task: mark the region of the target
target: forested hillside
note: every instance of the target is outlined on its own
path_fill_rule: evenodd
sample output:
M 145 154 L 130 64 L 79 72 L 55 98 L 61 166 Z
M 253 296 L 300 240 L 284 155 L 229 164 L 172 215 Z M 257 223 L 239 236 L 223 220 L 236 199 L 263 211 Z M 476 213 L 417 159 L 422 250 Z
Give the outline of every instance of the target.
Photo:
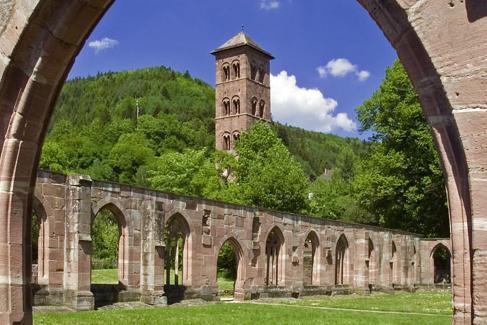
M 192 78 L 187 71 L 183 74 L 164 67 L 158 67 L 132 71 L 103 73 L 93 77 L 72 79 L 65 84 L 58 101 L 45 145 L 40 167 L 57 171 L 86 173 L 95 178 L 143 184 L 143 170 L 138 170 L 143 164 L 144 154 L 158 156 L 166 152 L 205 148 L 209 154 L 214 151 L 214 89 L 200 80 Z M 309 177 L 314 178 L 322 174 L 325 169 L 334 169 L 339 153 L 349 148 L 355 153 L 361 153 L 367 145 L 358 140 L 318 133 L 274 123 L 274 128 L 284 143 L 301 164 Z M 141 150 L 146 152 L 132 152 L 138 157 L 132 166 L 118 166 L 123 163 L 115 161 L 123 155 L 129 155 L 123 150 L 131 143 L 143 144 L 147 142 L 149 150 Z M 139 119 L 137 120 L 137 101 L 139 108 Z M 137 148 L 126 148 L 130 151 L 137 151 Z

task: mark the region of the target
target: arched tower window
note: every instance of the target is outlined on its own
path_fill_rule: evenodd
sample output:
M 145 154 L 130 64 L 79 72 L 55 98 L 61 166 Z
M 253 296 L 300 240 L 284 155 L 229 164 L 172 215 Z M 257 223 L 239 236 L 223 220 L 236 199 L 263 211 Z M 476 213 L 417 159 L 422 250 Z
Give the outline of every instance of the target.
M 223 149 L 226 150 L 230 150 L 231 148 L 231 143 L 230 134 L 226 133 L 223 136 Z
M 257 78 L 257 73 L 258 69 L 255 63 L 252 63 L 250 67 L 251 71 L 251 78 L 252 80 L 256 80 Z
M 234 97 L 233 100 L 233 114 L 240 114 L 240 99 L 238 97 Z
M 229 81 L 230 79 L 230 67 L 228 63 L 225 63 L 222 68 L 223 72 L 223 81 Z
M 251 100 L 252 114 L 253 115 L 255 116 L 257 113 L 257 106 L 258 102 L 257 98 L 253 97 Z
M 226 116 L 230 115 L 230 99 L 226 98 L 224 99 L 223 100 L 223 115 Z
M 264 100 L 261 100 L 259 104 L 259 116 L 260 118 L 264 118 L 265 107 L 265 103 Z
M 234 61 L 236 62 L 233 62 L 232 67 L 233 65 L 234 74 L 234 78 L 240 78 L 240 65 L 238 61 Z
M 234 132 L 233 134 L 233 138 L 234 142 L 240 139 L 240 133 L 238 132 Z
M 265 71 L 263 66 L 260 66 L 259 69 L 259 78 L 258 78 L 260 83 L 263 83 L 265 78 Z

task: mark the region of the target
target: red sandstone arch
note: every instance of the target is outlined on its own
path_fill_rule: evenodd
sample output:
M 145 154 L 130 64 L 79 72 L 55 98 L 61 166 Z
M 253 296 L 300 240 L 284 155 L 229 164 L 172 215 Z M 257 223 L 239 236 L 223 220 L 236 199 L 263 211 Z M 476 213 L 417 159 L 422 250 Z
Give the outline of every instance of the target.
M 183 214 L 179 212 L 175 212 L 166 220 L 165 224 L 165 228 L 169 232 L 171 232 L 171 228 L 177 232 L 181 232 L 180 233 L 183 237 L 183 246 L 181 248 L 183 252 L 182 256 L 183 258 L 182 275 L 181 282 L 177 285 L 191 286 L 192 273 L 191 252 L 192 238 L 191 234 L 192 234 L 189 222 L 187 217 Z M 166 249 L 170 249 L 167 246 Z M 170 270 L 166 270 L 167 272 Z
M 246 272 L 246 257 L 239 241 L 233 236 L 226 236 L 218 245 L 214 245 L 216 249 L 215 254 L 217 257 L 224 244 L 228 242 L 233 248 L 234 252 L 236 256 L 237 266 L 237 272 L 235 282 L 234 291 L 234 295 L 235 299 L 239 300 L 243 300 L 245 296 L 245 288 L 244 288 Z
M 320 242 L 318 234 L 315 230 L 310 230 L 306 236 L 302 245 L 303 249 L 303 253 L 302 264 L 305 269 L 303 273 L 303 285 L 320 285 L 320 265 L 321 257 L 319 252 L 320 246 Z M 307 257 L 311 259 L 308 261 L 306 260 L 306 256 L 304 256 L 304 252 L 306 247 L 311 245 L 311 247 L 307 247 L 309 253 L 312 255 Z M 311 269 L 306 270 L 307 265 Z
M 118 275 L 119 283 L 123 285 L 126 289 L 130 284 L 130 276 L 129 272 L 130 258 L 130 252 L 129 245 L 130 239 L 129 227 L 127 227 L 127 219 L 123 210 L 117 202 L 109 200 L 103 200 L 93 208 L 92 212 L 91 225 L 100 212 L 105 209 L 111 212 L 117 221 L 119 233 L 118 256 Z M 90 268 L 91 266 L 91 254 L 90 256 Z
M 358 0 L 377 23 L 396 50 L 420 96 L 424 112 L 432 128 L 446 177 L 452 235 L 452 239 L 455 321 L 468 323 L 485 321 L 487 317 L 487 293 L 483 279 L 487 265 L 487 244 L 485 227 L 487 207 L 482 197 L 486 191 L 487 161 L 479 158 L 486 152 L 479 144 L 486 141 L 487 109 L 487 95 L 485 91 L 485 77 L 487 62 L 483 59 L 487 48 L 487 10 L 483 1 L 467 0 L 434 1 Z M 30 214 L 33 188 L 40 150 L 54 103 L 74 59 L 90 32 L 111 4 L 112 0 L 36 0 L 25 2 L 18 0 L 3 1 L 0 19 L 0 148 L 0 254 L 7 257 L 0 260 L 0 296 L 6 298 L 0 309 L 0 323 L 31 322 L 31 303 L 28 283 L 29 267 L 27 218 Z M 21 260 L 12 257 L 22 256 Z
M 278 286 L 285 282 L 286 262 L 286 252 L 285 239 L 282 230 L 278 226 L 274 226 L 267 234 L 265 237 L 266 241 L 265 246 L 265 286 Z
M 351 272 L 350 267 L 350 249 L 348 241 L 345 234 L 341 234 L 338 239 L 335 246 L 335 285 L 349 285 L 352 277 L 350 273 Z

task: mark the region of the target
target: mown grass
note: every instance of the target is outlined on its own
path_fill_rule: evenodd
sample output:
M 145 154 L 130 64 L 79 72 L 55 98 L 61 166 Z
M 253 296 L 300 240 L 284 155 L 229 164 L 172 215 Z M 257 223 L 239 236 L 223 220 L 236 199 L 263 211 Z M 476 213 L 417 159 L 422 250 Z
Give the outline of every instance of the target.
M 265 299 L 266 302 L 277 303 L 289 305 L 320 307 L 327 307 L 364 310 L 379 311 L 391 311 L 417 313 L 427 313 L 447 315 L 452 315 L 452 310 L 451 293 L 447 290 L 437 290 L 433 291 L 419 291 L 415 293 L 397 292 L 393 294 L 379 293 L 375 293 L 369 296 L 350 295 L 327 297 L 305 297 L 301 299 L 292 300 L 272 299 Z
M 124 324 L 255 324 L 373 324 L 451 324 L 450 293 L 446 292 L 420 292 L 412 294 L 402 293 L 392 295 L 378 294 L 370 296 L 352 296 L 305 299 L 295 300 L 290 304 L 290 300 L 266 299 L 255 302 L 226 304 L 213 304 L 184 307 L 180 306 L 124 310 L 109 310 L 85 312 L 49 313 L 34 313 L 34 324 L 105 324 L 111 323 Z M 353 308 L 346 311 L 322 308 Z M 423 313 L 431 315 L 419 315 Z
M 91 283 L 94 284 L 117 284 L 118 282 L 118 269 L 93 269 L 92 272 L 91 279 Z

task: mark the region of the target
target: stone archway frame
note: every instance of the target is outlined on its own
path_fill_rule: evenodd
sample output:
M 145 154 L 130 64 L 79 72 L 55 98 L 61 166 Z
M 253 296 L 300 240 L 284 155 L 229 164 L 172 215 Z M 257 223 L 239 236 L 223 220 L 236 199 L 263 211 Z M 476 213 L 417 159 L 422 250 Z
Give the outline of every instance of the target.
M 486 142 L 485 126 L 487 122 L 487 96 L 484 90 L 487 67 L 484 57 L 487 45 L 487 10 L 483 2 L 471 0 L 429 1 L 377 0 L 358 0 L 377 23 L 396 50 L 418 93 L 427 119 L 432 128 L 446 178 L 452 234 L 452 254 L 454 279 L 453 296 L 456 323 L 467 323 L 485 321 L 487 317 L 487 291 L 483 285 L 487 263 L 487 249 L 485 224 L 487 208 L 482 197 L 486 191 L 487 163 L 482 157 L 485 151 L 480 144 Z M 54 103 L 75 57 L 82 47 L 88 35 L 111 4 L 111 0 L 36 0 L 27 2 L 19 0 L 7 0 L 2 3 L 0 19 L 0 137 L 0 223 L 7 225 L 0 230 L 0 252 L 8 257 L 0 262 L 0 296 L 5 297 L 5 302 L 0 309 L 0 323 L 27 322 L 32 322 L 30 292 L 28 282 L 28 267 L 26 237 L 26 218 L 30 213 L 33 188 L 40 150 Z M 15 260 L 10 256 L 24 256 Z
M 263 280 L 264 286 L 267 286 L 267 274 L 268 264 L 266 248 L 269 237 L 274 230 L 277 230 L 276 234 L 279 238 L 280 244 L 277 265 L 277 278 L 278 282 L 276 285 L 277 287 L 285 285 L 286 279 L 286 274 L 288 267 L 288 261 L 286 239 L 283 231 L 279 225 L 272 224 L 268 230 L 263 238 L 263 250 L 264 266 L 263 273 L 264 271 Z
M 247 276 L 247 265 L 249 265 L 250 258 L 247 251 L 243 247 L 240 240 L 238 239 L 238 235 L 236 236 L 232 234 L 225 236 L 214 245 L 215 266 L 215 270 L 216 276 L 218 271 L 216 263 L 217 263 L 219 253 L 225 243 L 229 242 L 233 249 L 237 259 L 237 275 L 235 280 L 234 295 L 236 300 L 245 300 L 245 294 L 248 289 L 246 286 L 248 285 Z
M 128 212 L 124 209 L 120 199 L 117 199 L 109 196 L 91 205 L 92 209 L 91 220 L 92 224 L 98 213 L 105 209 L 109 210 L 113 215 L 117 221 L 119 233 L 118 258 L 118 275 L 119 283 L 125 288 L 129 288 L 132 284 L 134 276 L 129 273 L 131 269 L 130 265 L 138 261 L 130 261 L 130 248 L 133 244 L 134 238 L 133 229 L 130 225 Z
M 303 249 L 305 243 L 309 236 L 313 236 L 316 241 L 316 246 L 314 247 L 315 253 L 312 263 L 313 267 L 312 272 L 312 286 L 319 286 L 321 282 L 321 244 L 320 240 L 319 233 L 316 229 L 311 229 L 306 232 L 304 238 L 300 244 L 300 248 Z M 304 258 L 301 259 L 304 264 Z M 304 253 L 303 256 L 304 257 Z

